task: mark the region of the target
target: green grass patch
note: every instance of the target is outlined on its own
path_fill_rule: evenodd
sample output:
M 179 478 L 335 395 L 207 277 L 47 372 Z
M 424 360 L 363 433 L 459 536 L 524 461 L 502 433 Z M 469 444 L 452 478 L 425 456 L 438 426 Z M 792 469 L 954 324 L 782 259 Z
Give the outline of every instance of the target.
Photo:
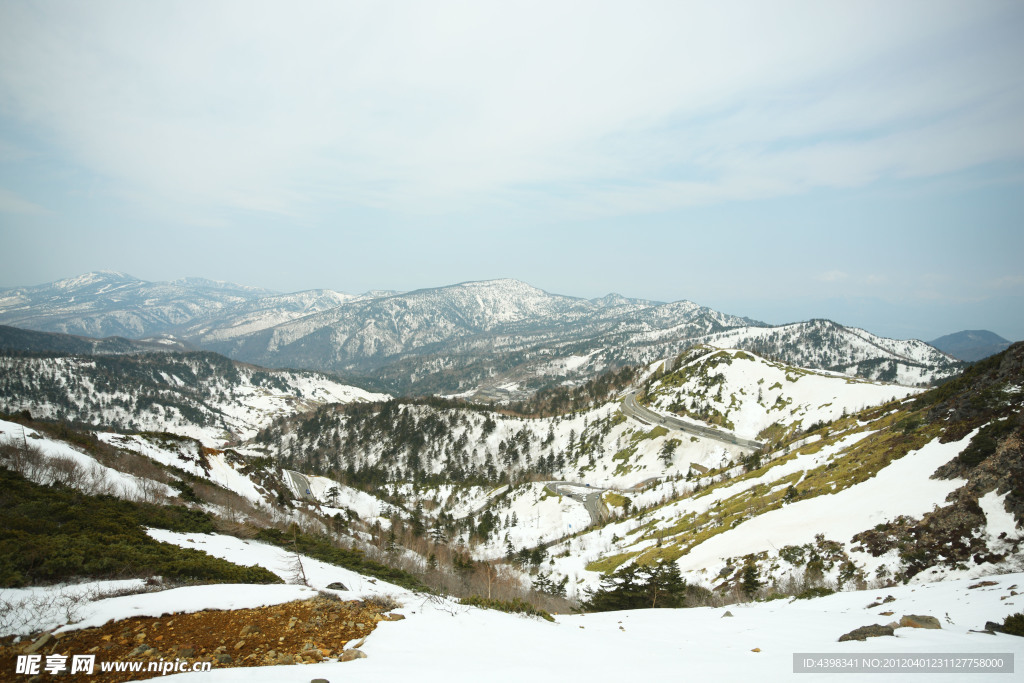
M 615 571 L 621 565 L 630 559 L 636 556 L 637 552 L 628 552 L 610 556 L 588 563 L 585 567 L 586 571 L 598 572 L 605 574 L 609 574 Z
M 616 507 L 623 507 L 630 502 L 630 498 L 612 491 L 604 492 L 603 499 L 606 504 Z

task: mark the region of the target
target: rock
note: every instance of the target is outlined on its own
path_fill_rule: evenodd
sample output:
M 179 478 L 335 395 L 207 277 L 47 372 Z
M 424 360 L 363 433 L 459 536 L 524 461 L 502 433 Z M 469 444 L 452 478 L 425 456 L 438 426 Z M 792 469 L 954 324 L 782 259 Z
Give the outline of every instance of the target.
M 292 655 L 288 654 L 281 654 L 278 658 L 278 664 L 291 665 L 295 663 L 295 659 Z
M 752 649 L 751 652 L 757 653 L 761 652 L 761 649 L 756 647 Z
M 998 582 L 992 581 L 982 581 L 968 587 L 968 589 L 974 589 L 978 588 L 983 587 L 998 585 Z
M 327 586 L 328 589 L 344 591 L 348 590 L 346 586 L 340 582 L 333 582 Z
M 55 640 L 54 636 L 50 633 L 45 633 L 24 650 L 25 654 L 31 654 L 35 653 L 42 648 L 51 643 Z
M 348 649 L 344 651 L 338 661 L 344 662 L 351 661 L 357 659 L 366 658 L 367 656 L 365 653 L 358 649 L 352 648 L 354 649 Z
M 153 649 L 149 646 L 144 643 L 128 653 L 128 657 L 138 657 L 139 655 L 143 655 Z
M 864 626 L 856 629 L 839 637 L 838 641 L 843 642 L 851 640 L 863 641 L 870 637 L 890 636 L 894 636 L 894 628 L 891 626 L 876 625 Z
M 195 656 L 195 651 L 193 647 L 181 647 L 177 653 L 177 657 L 182 658 L 191 658 Z
M 734 615 L 730 612 L 732 611 L 726 611 L 722 616 L 722 618 L 729 617 L 733 617 Z
M 403 620 L 407 617 L 400 613 L 392 613 L 383 617 L 388 621 L 398 621 Z
M 899 623 L 901 627 L 923 628 L 930 629 L 941 629 L 941 625 L 938 619 L 932 616 L 924 615 L 906 615 L 901 618 Z
M 319 678 L 317 679 L 313 679 L 309 682 L 311 683 L 330 683 L 327 679 Z
M 237 650 L 241 649 L 246 643 L 246 641 L 244 640 L 240 640 L 235 644 L 234 649 Z
M 360 648 L 365 644 L 366 638 L 367 637 L 363 637 L 353 645 L 352 644 L 352 649 L 356 649 Z
M 234 661 L 230 654 L 225 653 L 215 654 L 214 659 L 220 664 L 230 664 Z
M 240 637 L 244 638 L 245 637 L 250 635 L 257 634 L 261 632 L 259 628 L 255 626 L 251 625 L 247 625 L 240 631 Z
M 884 612 L 879 613 L 879 615 L 884 616 L 891 616 L 895 613 L 891 611 L 886 611 Z

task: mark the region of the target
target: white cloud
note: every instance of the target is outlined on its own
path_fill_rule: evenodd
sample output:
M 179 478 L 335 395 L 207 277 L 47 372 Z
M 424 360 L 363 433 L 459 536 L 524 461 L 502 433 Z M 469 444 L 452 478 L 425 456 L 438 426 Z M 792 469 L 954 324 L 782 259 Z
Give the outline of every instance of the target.
M 21 197 L 18 195 L 4 188 L 0 188 L 0 213 L 35 214 L 46 213 L 46 209 Z
M 290 213 L 319 200 L 423 211 L 475 202 L 538 200 L 603 212 L 628 212 L 793 194 L 815 187 L 856 187 L 884 177 L 921 177 L 1024 156 L 1019 40 L 1005 26 L 1021 20 L 1017 5 L 931 2 L 647 3 L 323 3 L 219 3 L 6 3 L 0 12 L 0 110 L 38 127 L 85 166 L 145 191 L 193 204 Z
M 828 283 L 835 282 L 839 282 L 845 280 L 849 277 L 848 273 L 837 270 L 832 270 L 818 274 L 817 280 Z

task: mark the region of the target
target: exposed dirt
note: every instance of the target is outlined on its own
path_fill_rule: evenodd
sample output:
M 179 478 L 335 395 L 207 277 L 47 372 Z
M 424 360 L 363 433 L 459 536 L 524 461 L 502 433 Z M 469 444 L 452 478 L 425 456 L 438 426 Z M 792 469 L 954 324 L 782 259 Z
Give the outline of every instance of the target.
M 160 617 L 132 618 L 108 623 L 101 627 L 78 630 L 62 634 L 35 651 L 43 657 L 38 681 L 51 680 L 54 676 L 44 670 L 47 655 L 67 655 L 68 671 L 72 655 L 95 654 L 95 673 L 68 675 L 65 670 L 56 681 L 121 681 L 160 677 L 157 671 L 101 673 L 100 662 L 143 662 L 143 670 L 152 662 L 188 661 L 188 667 L 197 662 L 212 662 L 212 668 L 311 663 L 339 657 L 346 643 L 369 636 L 379 621 L 402 619 L 401 615 L 386 615 L 388 607 L 356 601 L 347 602 L 318 597 L 312 599 L 261 608 L 223 611 L 212 610 L 186 614 L 166 614 Z M 34 677 L 16 673 L 16 656 L 25 653 L 38 638 L 16 643 L 9 637 L 0 640 L 0 681 L 36 681 Z

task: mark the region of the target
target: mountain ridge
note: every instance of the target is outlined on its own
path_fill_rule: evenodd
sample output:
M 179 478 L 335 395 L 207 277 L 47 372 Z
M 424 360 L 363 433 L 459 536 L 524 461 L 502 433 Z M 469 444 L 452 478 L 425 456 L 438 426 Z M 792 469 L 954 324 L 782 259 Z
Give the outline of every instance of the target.
M 117 336 L 131 338 L 168 334 L 190 345 L 258 365 L 334 372 L 392 393 L 470 395 L 487 400 L 520 400 L 541 388 L 587 381 L 609 368 L 652 363 L 674 357 L 695 343 L 744 347 L 795 364 L 911 384 L 927 384 L 951 375 L 960 364 L 920 341 L 888 340 L 838 323 L 815 321 L 778 326 L 720 312 L 688 300 L 664 303 L 612 294 L 592 299 L 554 294 L 512 278 L 472 281 L 405 292 L 382 291 L 353 295 L 322 289 L 285 294 L 192 277 L 167 283 L 148 283 L 123 273 L 99 272 L 29 288 L 0 290 L 0 324 L 93 337 Z

